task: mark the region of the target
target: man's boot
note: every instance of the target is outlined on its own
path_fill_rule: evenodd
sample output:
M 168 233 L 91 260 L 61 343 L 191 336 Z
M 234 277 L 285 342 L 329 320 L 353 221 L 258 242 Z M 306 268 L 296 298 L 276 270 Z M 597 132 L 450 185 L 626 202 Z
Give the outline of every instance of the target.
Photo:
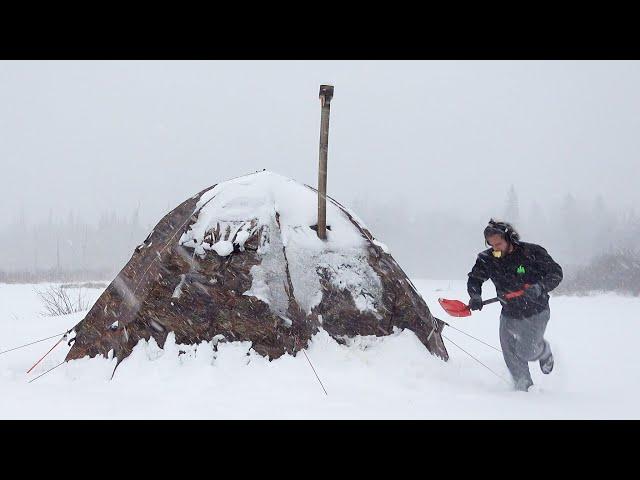
M 549 343 L 545 340 L 545 348 L 542 355 L 539 360 L 541 371 L 545 374 L 549 374 L 553 369 L 554 363 L 554 359 L 550 347 Z

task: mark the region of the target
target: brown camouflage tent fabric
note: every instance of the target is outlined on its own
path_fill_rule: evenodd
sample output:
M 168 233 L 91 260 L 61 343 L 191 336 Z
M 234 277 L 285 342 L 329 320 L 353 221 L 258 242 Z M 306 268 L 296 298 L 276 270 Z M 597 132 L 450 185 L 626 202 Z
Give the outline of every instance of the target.
M 205 341 L 217 342 L 250 341 L 256 353 L 275 359 L 286 353 L 293 354 L 306 347 L 313 334 L 322 328 L 338 342 L 357 335 L 389 336 L 395 328 L 412 330 L 429 352 L 445 360 L 449 358 L 440 334 L 444 323 L 432 316 L 425 302 L 395 260 L 350 211 L 329 197 L 333 218 L 333 231 L 349 225 L 362 244 L 359 255 L 365 262 L 358 267 L 337 245 L 330 253 L 343 259 L 332 264 L 318 260 L 302 270 L 291 262 L 320 258 L 304 252 L 304 244 L 295 251 L 292 241 L 284 239 L 283 224 L 286 214 L 274 207 L 273 216 L 261 221 L 247 206 L 247 218 L 235 217 L 231 220 L 210 214 L 206 224 L 196 225 L 203 211 L 227 194 L 226 206 L 236 200 L 230 187 L 224 190 L 224 183 L 204 190 L 186 200 L 164 216 L 86 315 L 74 328 L 77 337 L 65 360 L 112 354 L 120 362 L 129 355 L 139 340 L 154 338 L 161 348 L 172 331 L 178 344 L 195 344 Z M 269 183 L 277 193 L 286 188 L 295 188 L 293 201 L 288 196 L 287 205 L 316 202 L 317 192 L 311 187 L 288 180 L 280 186 L 270 173 Z M 267 261 L 272 263 L 269 275 L 262 275 L 262 292 L 281 290 L 279 305 L 260 294 L 252 295 L 257 274 Z M 316 289 L 312 302 L 302 306 L 297 294 L 305 289 L 304 278 L 312 278 Z M 368 271 L 367 275 L 374 277 L 376 288 L 358 286 L 359 273 L 354 266 Z M 244 177 L 243 188 L 252 188 L 252 198 L 258 198 L 261 191 L 249 185 L 255 175 L 265 175 L 270 172 L 260 172 Z M 289 233 L 307 228 L 313 236 L 313 225 L 287 227 Z M 196 227 L 200 228 L 200 240 L 191 238 Z M 346 278 L 351 282 L 336 281 L 336 272 Z M 305 230 L 305 241 L 314 241 Z M 200 249 L 192 247 L 200 241 Z

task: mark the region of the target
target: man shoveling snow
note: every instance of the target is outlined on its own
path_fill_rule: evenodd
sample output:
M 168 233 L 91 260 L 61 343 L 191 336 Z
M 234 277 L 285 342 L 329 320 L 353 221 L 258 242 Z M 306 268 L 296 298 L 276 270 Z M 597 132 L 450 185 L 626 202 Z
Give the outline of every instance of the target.
M 528 365 L 528 361 L 539 361 L 542 372 L 548 374 L 553 370 L 553 357 L 549 343 L 544 338 L 545 329 L 550 318 L 549 297 L 548 292 L 556 288 L 562 280 L 563 274 L 561 266 L 555 262 L 544 248 L 538 245 L 520 241 L 518 233 L 510 223 L 491 220 L 484 231 L 485 241 L 490 248 L 478 254 L 476 262 L 468 276 L 467 289 L 470 296 L 469 310 L 482 310 L 483 304 L 481 296 L 483 283 L 490 279 L 494 284 L 502 309 L 500 317 L 500 340 L 505 362 L 512 376 L 517 390 L 526 391 L 533 385 Z

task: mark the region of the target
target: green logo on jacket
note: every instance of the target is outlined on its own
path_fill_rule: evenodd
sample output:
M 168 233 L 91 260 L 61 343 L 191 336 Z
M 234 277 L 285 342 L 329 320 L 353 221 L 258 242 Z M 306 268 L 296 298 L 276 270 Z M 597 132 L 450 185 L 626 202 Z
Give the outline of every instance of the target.
M 523 265 L 519 265 L 521 266 L 518 266 L 517 271 L 516 269 L 517 274 L 521 275 L 525 274 L 525 267 Z

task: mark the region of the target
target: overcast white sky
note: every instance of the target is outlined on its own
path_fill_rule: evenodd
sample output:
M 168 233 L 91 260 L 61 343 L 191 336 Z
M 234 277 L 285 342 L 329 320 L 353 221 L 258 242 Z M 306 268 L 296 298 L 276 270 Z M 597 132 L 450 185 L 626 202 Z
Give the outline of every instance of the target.
M 29 222 L 47 219 L 50 210 L 65 219 L 70 209 L 86 219 L 108 208 L 127 216 L 139 203 L 144 219 L 155 223 L 166 210 L 205 187 L 234 176 L 265 168 L 313 185 L 317 182 L 320 107 L 317 90 L 322 82 L 336 85 L 331 114 L 328 188 L 331 195 L 348 204 L 366 191 L 383 199 L 399 194 L 436 210 L 448 209 L 472 218 L 498 202 L 502 206 L 510 183 L 515 185 L 525 208 L 534 197 L 542 204 L 562 198 L 567 191 L 590 202 L 600 192 L 611 207 L 626 208 L 639 201 L 640 147 L 640 62 L 596 61 L 129 61 L 1 61 L 0 70 L 0 214 L 7 222 L 24 206 Z

